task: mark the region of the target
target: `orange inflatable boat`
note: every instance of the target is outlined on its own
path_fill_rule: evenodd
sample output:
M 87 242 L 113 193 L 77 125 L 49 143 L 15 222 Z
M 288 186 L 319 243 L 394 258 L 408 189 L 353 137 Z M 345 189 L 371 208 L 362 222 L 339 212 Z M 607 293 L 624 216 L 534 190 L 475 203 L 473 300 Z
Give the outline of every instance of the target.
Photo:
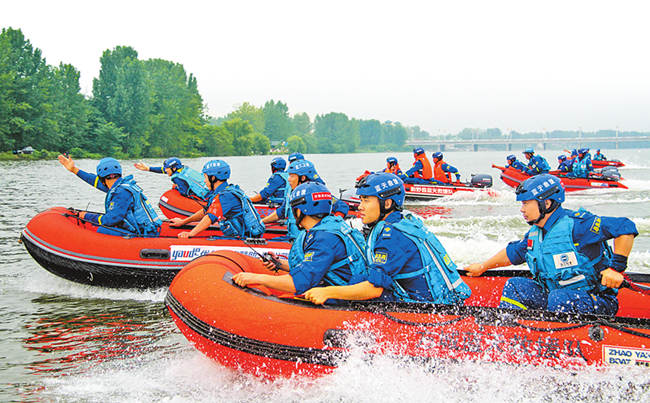
M 535 310 L 516 311 L 497 308 L 503 284 L 510 277 L 527 273 L 522 271 L 499 270 L 478 278 L 463 277 L 474 293 L 464 306 L 404 303 L 347 302 L 343 305 L 316 306 L 303 300 L 266 288 L 240 288 L 232 282 L 232 274 L 244 271 L 269 273 L 258 260 L 233 252 L 217 252 L 192 261 L 174 279 L 167 294 L 165 302 L 178 328 L 197 349 L 226 366 L 265 377 L 301 375 L 315 376 L 331 372 L 350 354 L 353 347 L 370 356 L 379 354 L 418 359 L 469 359 L 573 368 L 593 365 L 650 366 L 650 312 L 648 308 L 649 297 L 623 288 L 619 293 L 620 308 L 617 317 L 561 314 Z M 635 281 L 648 283 L 650 275 L 631 275 Z

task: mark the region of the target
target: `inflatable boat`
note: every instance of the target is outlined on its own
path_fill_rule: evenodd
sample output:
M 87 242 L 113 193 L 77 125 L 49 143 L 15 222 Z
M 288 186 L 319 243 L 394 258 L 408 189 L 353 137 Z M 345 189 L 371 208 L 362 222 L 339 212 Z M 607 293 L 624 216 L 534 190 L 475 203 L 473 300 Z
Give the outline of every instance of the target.
M 274 239 L 287 233 L 281 228 L 269 227 L 265 238 L 244 240 L 224 238 L 218 228 L 211 227 L 199 236 L 187 239 L 178 239 L 177 234 L 182 231 L 188 231 L 191 227 L 172 228 L 168 222 L 164 222 L 161 231 L 161 236 L 156 238 L 124 237 L 101 234 L 96 232 L 97 226 L 80 219 L 77 215 L 65 208 L 55 207 L 40 213 L 31 219 L 21 234 L 21 240 L 29 253 L 42 267 L 56 275 L 79 283 L 118 288 L 143 288 L 168 286 L 173 278 L 188 262 L 197 257 L 217 250 L 233 250 L 254 255 L 271 251 L 280 255 L 287 255 L 291 244 Z
M 603 168 L 608 166 L 617 167 L 622 167 L 626 165 L 622 162 L 618 160 L 594 160 L 592 159 L 591 161 L 594 168 L 596 169 Z
M 182 195 L 174 188 L 166 191 L 159 199 L 159 207 L 162 213 L 168 218 L 184 218 L 190 216 L 205 206 L 205 201 L 187 197 Z M 262 218 L 274 212 L 277 206 L 267 204 L 253 203 L 256 209 Z
M 506 270 L 495 271 L 478 278 L 463 277 L 474 293 L 463 306 L 405 303 L 350 302 L 340 305 L 319 306 L 265 287 L 241 288 L 232 282 L 233 274 L 244 271 L 270 274 L 259 261 L 250 257 L 227 251 L 203 256 L 188 264 L 174 279 L 166 296 L 165 302 L 178 328 L 198 350 L 227 367 L 270 378 L 298 375 L 315 376 L 330 373 L 354 351 L 370 358 L 378 354 L 416 360 L 439 359 L 459 360 L 463 359 L 572 368 L 613 365 L 650 367 L 650 313 L 647 296 L 622 288 L 619 294 L 620 308 L 617 317 L 562 314 L 536 310 L 516 311 L 497 308 L 503 284 L 510 277 L 527 273 L 522 271 Z M 648 283 L 650 275 L 631 275 L 634 280 Z
M 595 175 L 589 178 L 573 178 L 561 175 L 559 171 L 551 171 L 549 173 L 558 177 L 567 192 L 577 191 L 591 189 L 628 189 L 628 187 L 619 181 L 621 179 L 618 172 L 606 171 L 601 175 Z M 507 167 L 492 165 L 492 167 L 501 170 L 501 179 L 508 185 L 514 188 L 531 176 L 509 166 Z

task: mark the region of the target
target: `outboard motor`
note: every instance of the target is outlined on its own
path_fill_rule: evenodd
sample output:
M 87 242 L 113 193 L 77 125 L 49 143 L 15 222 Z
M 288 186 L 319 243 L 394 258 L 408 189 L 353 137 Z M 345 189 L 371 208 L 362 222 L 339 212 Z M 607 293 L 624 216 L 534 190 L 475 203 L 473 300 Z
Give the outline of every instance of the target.
M 471 181 L 471 187 L 485 188 L 492 187 L 493 183 L 492 176 L 487 174 L 472 174 Z
M 611 166 L 605 166 L 601 171 L 602 178 L 606 180 L 614 181 L 618 181 L 622 178 L 619 172 L 617 167 Z

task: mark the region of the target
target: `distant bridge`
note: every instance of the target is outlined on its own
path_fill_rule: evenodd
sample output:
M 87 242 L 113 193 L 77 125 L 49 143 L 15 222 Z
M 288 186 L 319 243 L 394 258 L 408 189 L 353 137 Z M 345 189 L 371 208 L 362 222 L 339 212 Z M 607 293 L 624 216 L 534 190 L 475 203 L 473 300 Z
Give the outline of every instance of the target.
M 507 137 L 496 139 L 487 139 L 447 140 L 425 139 L 427 140 L 410 139 L 406 141 L 406 145 L 419 146 L 433 146 L 439 150 L 444 151 L 446 147 L 455 148 L 470 148 L 477 152 L 480 145 L 503 145 L 505 150 L 512 151 L 512 145 L 516 144 L 532 146 L 541 146 L 542 149 L 546 150 L 548 145 L 554 144 L 566 148 L 579 148 L 584 145 L 589 146 L 595 143 L 613 143 L 618 150 L 620 143 L 639 142 L 648 142 L 650 146 L 650 136 L 622 136 L 618 137 L 589 137 L 567 138 L 552 138 L 524 139 L 514 139 Z

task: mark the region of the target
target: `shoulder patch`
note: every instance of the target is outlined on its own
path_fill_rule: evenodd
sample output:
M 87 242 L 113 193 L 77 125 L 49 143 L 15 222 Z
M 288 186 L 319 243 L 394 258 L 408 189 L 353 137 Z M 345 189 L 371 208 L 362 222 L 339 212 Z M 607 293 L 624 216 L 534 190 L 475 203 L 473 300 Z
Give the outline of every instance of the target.
M 381 234 L 382 238 L 390 238 L 392 233 L 391 228 L 387 227 L 385 227 L 382 232 Z
M 594 221 L 591 226 L 590 231 L 597 234 L 600 232 L 601 220 L 601 218 L 599 217 L 595 217 Z
M 314 252 L 312 251 L 305 253 L 303 261 L 306 262 L 311 262 L 314 254 Z
M 380 252 L 376 252 L 373 259 L 373 263 L 380 264 L 385 264 L 387 260 L 387 253 Z

